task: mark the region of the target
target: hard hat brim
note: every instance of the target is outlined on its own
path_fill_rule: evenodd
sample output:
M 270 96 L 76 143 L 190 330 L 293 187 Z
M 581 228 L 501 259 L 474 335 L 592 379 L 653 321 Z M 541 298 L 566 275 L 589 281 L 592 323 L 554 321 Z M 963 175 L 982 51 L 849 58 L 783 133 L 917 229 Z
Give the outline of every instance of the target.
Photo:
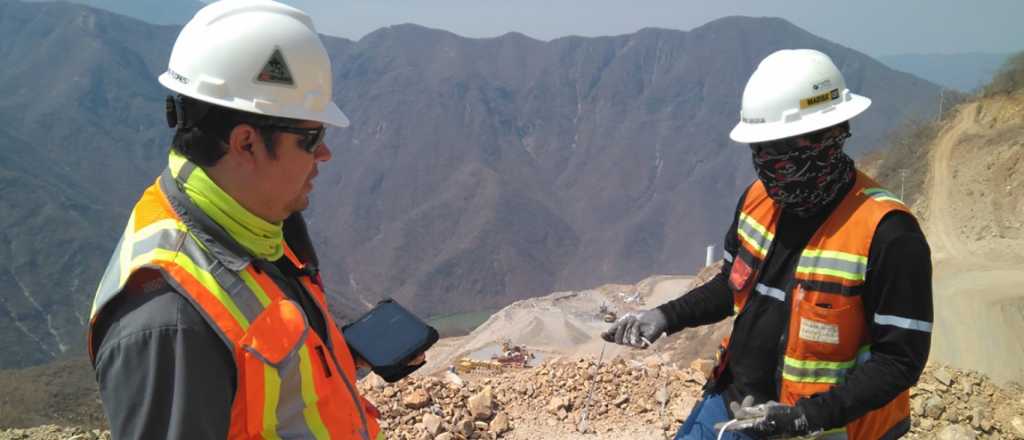
M 749 123 L 741 121 L 731 130 L 729 137 L 736 142 L 746 144 L 771 141 L 813 132 L 851 119 L 866 110 L 871 104 L 871 100 L 866 97 L 850 93 L 850 100 L 834 107 L 830 110 L 810 114 L 797 121 L 786 123 L 781 121 L 768 123 Z
M 204 102 L 241 111 L 258 114 L 267 114 L 248 101 L 233 99 L 219 99 L 196 92 L 173 79 L 166 71 L 157 78 L 160 84 L 172 91 Z M 321 111 L 311 111 L 304 108 L 286 108 L 277 113 L 267 115 L 272 116 L 319 122 L 337 127 L 344 128 L 350 125 L 349 119 L 334 102 L 328 102 L 325 108 Z

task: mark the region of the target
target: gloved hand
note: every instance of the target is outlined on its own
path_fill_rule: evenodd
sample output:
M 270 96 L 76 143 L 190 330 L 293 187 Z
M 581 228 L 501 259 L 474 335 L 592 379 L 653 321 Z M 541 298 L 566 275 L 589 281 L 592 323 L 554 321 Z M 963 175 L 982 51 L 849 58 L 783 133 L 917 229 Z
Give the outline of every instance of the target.
M 789 438 L 806 436 L 813 433 L 804 412 L 800 407 L 783 405 L 773 401 L 755 405 L 753 396 L 746 396 L 740 404 L 733 402 L 729 405 L 735 417 L 736 422 L 727 425 L 727 422 L 716 424 L 715 430 L 738 431 L 756 438 Z
M 661 336 L 665 331 L 668 325 L 667 320 L 663 313 L 657 309 L 652 309 L 637 313 L 630 313 L 623 316 L 613 324 L 611 328 L 602 333 L 600 337 L 609 342 L 641 348 L 645 348 Z

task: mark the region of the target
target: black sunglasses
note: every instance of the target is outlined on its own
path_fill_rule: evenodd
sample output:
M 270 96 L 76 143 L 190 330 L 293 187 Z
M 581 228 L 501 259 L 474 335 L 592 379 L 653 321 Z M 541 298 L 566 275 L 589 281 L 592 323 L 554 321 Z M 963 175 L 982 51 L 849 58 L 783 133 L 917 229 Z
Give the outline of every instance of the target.
M 321 143 L 322 145 L 326 132 L 326 127 L 322 126 L 315 128 L 307 128 L 279 125 L 260 125 L 260 127 L 269 129 L 280 132 L 284 132 L 298 135 L 302 137 L 299 142 L 299 146 L 308 153 L 313 154 Z

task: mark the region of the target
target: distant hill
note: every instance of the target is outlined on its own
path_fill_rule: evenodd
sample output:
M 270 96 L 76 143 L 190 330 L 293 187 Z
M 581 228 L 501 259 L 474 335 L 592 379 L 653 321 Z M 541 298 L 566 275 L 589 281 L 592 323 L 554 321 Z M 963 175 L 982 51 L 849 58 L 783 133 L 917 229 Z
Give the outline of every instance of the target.
M 752 180 L 749 151 L 726 137 L 737 117 L 741 92 L 757 61 L 783 47 L 809 47 L 829 52 L 846 75 L 850 88 L 875 99 L 872 109 L 854 122 L 853 153 L 874 147 L 899 120 L 931 117 L 939 90 L 934 84 L 890 69 L 867 56 L 815 36 L 781 19 L 730 17 L 687 32 L 649 28 L 630 35 L 594 38 L 567 37 L 544 43 L 515 33 L 488 39 L 468 39 L 447 32 L 410 25 L 385 27 L 356 42 L 329 39 L 338 82 L 336 98 L 354 122 L 352 128 L 333 132 L 334 162 L 323 167 L 310 216 L 326 260 L 336 265 L 325 273 L 338 295 L 372 301 L 392 295 L 429 314 L 498 307 L 515 299 L 612 282 L 634 283 L 652 273 L 691 273 L 702 263 L 706 244 L 719 244 L 741 189 Z
M 83 352 L 85 326 L 95 286 L 124 224 L 131 202 L 160 169 L 169 135 L 158 119 L 163 93 L 153 79 L 164 68 L 176 31 L 106 12 L 64 3 L 24 3 L 0 0 L 0 58 L 6 67 L 0 70 L 0 181 L 4 195 L 0 200 L 0 268 L 0 367 L 33 365 L 68 352 Z
M 560 39 L 543 43 L 514 33 L 491 39 L 468 39 L 446 32 L 408 25 L 380 29 L 357 42 L 324 37 L 334 65 L 335 98 L 354 121 L 350 129 L 329 132 L 335 159 L 322 168 L 309 217 L 334 302 L 350 312 L 384 296 L 394 296 L 425 316 L 501 307 L 519 298 L 611 282 L 635 282 L 652 273 L 692 273 L 702 262 L 706 243 L 719 243 L 740 189 L 752 180 L 748 151 L 725 137 L 736 117 L 743 85 L 758 60 L 780 47 L 810 47 L 828 51 L 847 75 L 850 87 L 875 99 L 874 108 L 854 123 L 853 151 L 865 151 L 905 117 L 929 117 L 936 85 L 890 69 L 866 56 L 814 36 L 782 20 L 733 17 L 687 32 L 651 29 L 616 37 Z M 75 4 L 0 2 L 0 94 L 0 232 L 0 367 L 24 366 L 82 351 L 91 298 L 133 202 L 165 165 L 170 132 L 163 123 L 163 91 L 154 78 L 164 70 L 177 30 Z
M 182 25 L 190 20 L 198 10 L 206 4 L 192 0 L 25 0 L 35 2 L 65 2 L 83 5 L 112 12 L 145 21 L 150 23 L 163 25 L 172 24 Z
M 1004 53 L 962 53 L 958 54 L 904 54 L 880 56 L 878 60 L 894 69 L 912 74 L 948 88 L 966 92 L 970 92 L 989 82 L 998 69 L 1006 60 L 1010 54 Z

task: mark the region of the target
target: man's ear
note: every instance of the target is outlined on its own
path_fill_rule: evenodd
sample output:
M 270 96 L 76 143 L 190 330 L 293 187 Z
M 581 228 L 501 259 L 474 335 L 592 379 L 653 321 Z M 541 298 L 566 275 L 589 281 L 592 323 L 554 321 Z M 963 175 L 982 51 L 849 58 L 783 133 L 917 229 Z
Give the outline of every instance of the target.
M 260 141 L 259 137 L 259 133 L 252 125 L 242 123 L 233 127 L 228 136 L 228 149 L 227 154 L 235 157 L 244 161 L 253 160 L 253 150 L 254 144 Z

